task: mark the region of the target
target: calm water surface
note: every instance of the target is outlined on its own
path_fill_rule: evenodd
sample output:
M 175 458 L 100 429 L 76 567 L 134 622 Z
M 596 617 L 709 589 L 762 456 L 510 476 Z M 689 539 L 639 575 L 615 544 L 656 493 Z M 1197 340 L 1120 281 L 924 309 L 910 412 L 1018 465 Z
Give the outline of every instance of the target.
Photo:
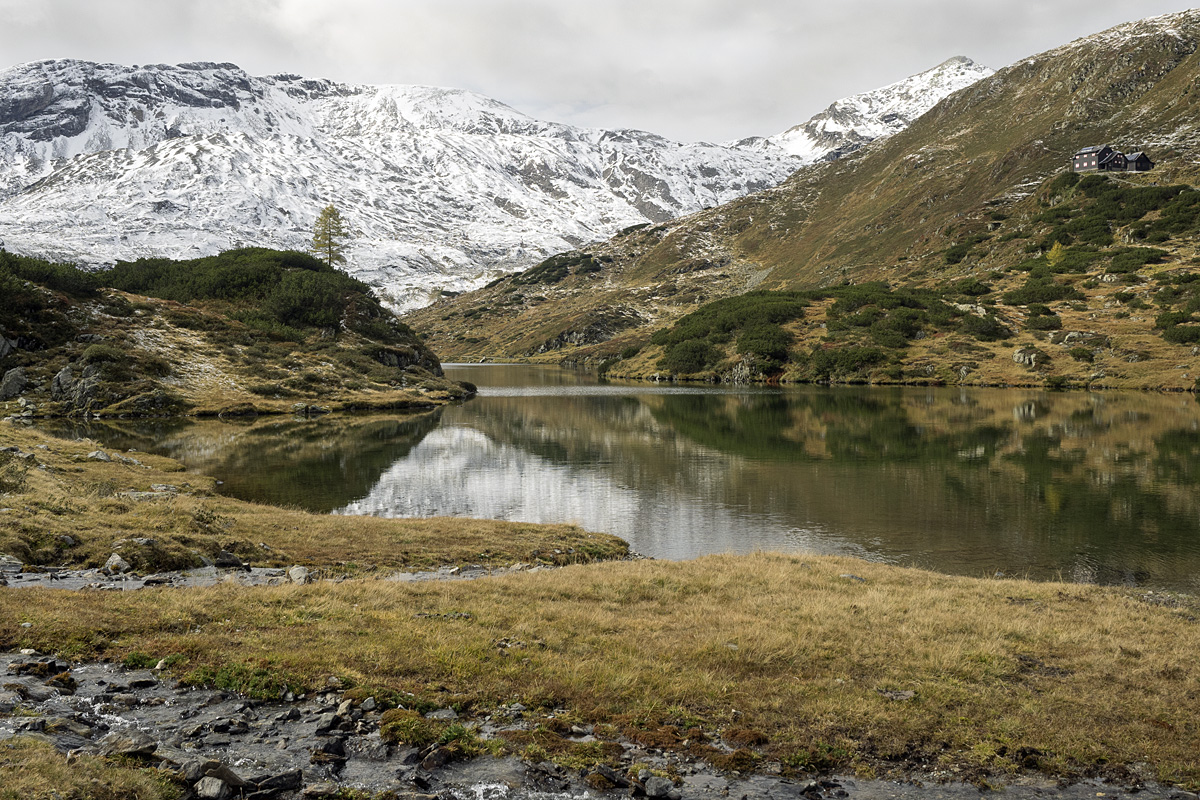
M 968 575 L 1004 574 L 1200 591 L 1200 406 L 1192 396 L 1133 393 L 1051 393 L 1035 390 L 998 390 L 810 387 L 784 390 L 603 383 L 586 374 L 529 366 L 447 366 L 448 375 L 480 385 L 477 399 L 426 415 L 314 420 L 94 425 L 79 431 L 110 445 L 163 452 L 225 481 L 223 490 L 232 495 L 336 513 L 400 516 L 454 515 L 540 522 L 570 522 L 623 537 L 638 553 L 680 560 L 708 553 L 777 550 L 844 554 Z

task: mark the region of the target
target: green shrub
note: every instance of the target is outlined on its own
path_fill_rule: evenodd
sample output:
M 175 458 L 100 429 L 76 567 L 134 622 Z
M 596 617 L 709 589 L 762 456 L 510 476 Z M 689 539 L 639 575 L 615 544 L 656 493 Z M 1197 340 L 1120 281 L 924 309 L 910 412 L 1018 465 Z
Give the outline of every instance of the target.
M 820 380 L 829 380 L 856 376 L 863 371 L 888 362 L 888 356 L 884 350 L 873 347 L 849 346 L 826 349 L 817 349 L 812 352 L 810 359 L 814 378 Z
M 963 333 L 981 341 L 996 341 L 1010 338 L 1014 333 L 994 315 L 979 316 L 974 314 L 966 314 L 962 319 L 959 330 Z
M 690 339 L 669 346 L 659 363 L 661 368 L 673 374 L 694 374 L 705 370 L 716 364 L 720 357 L 715 348 L 706 341 L 697 339 Z
M 1073 347 L 1067 352 L 1071 357 L 1077 361 L 1092 363 L 1095 357 L 1092 349 L 1085 347 Z
M 122 361 L 126 358 L 126 353 L 114 346 L 102 343 L 96 343 L 88 346 L 83 352 L 81 359 L 84 364 L 93 364 L 114 363 Z

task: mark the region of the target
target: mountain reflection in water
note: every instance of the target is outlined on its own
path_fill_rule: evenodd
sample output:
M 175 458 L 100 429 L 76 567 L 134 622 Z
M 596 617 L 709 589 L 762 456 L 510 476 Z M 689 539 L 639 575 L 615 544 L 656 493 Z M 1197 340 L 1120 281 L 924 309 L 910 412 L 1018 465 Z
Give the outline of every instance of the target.
M 557 368 L 502 366 L 456 367 L 447 373 L 481 385 L 479 398 L 420 417 L 264 421 L 242 428 L 215 422 L 134 437 L 126 424 L 119 442 L 92 426 L 86 434 L 106 443 L 164 452 L 225 481 L 224 492 L 251 499 L 295 504 L 321 511 L 389 516 L 458 515 L 541 522 L 571 522 L 624 537 L 636 551 L 659 558 L 687 558 L 714 552 L 769 550 L 840 553 L 968 575 L 1004 574 L 1200 591 L 1200 406 L 1191 395 L 906 388 L 812 387 L 780 390 L 609 384 Z

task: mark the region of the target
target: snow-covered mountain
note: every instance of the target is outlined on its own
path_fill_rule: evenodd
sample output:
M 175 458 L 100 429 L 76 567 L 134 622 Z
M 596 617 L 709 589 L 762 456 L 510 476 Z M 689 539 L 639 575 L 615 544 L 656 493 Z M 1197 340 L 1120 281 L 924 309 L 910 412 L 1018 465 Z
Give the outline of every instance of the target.
M 856 150 L 868 143 L 897 133 L 936 105 L 941 99 L 994 73 L 991 69 L 962 56 L 956 56 L 931 69 L 885 87 L 839 100 L 811 119 L 780 134 L 768 138 L 766 142 L 808 163 L 833 160 Z
M 13 252 L 97 265 L 146 256 L 196 257 L 243 244 L 305 249 L 318 211 L 333 202 L 350 222 L 349 271 L 378 287 L 400 308 L 424 305 L 444 290 L 472 289 L 503 271 L 522 269 L 548 255 L 604 238 L 633 223 L 664 221 L 774 185 L 814 158 L 793 133 L 725 145 L 677 143 L 642 131 L 582 129 L 536 120 L 493 100 L 467 91 L 416 86 L 362 86 L 284 75 L 254 78 L 232 64 L 197 63 L 135 67 L 60 60 L 25 64 L 0 72 L 0 245 Z M 957 86 L 948 78 L 893 91 L 894 118 L 906 122 Z M 878 135 L 875 118 L 867 114 L 868 131 L 843 114 L 846 135 L 861 140 Z M 878 109 L 884 104 L 862 101 L 853 108 Z

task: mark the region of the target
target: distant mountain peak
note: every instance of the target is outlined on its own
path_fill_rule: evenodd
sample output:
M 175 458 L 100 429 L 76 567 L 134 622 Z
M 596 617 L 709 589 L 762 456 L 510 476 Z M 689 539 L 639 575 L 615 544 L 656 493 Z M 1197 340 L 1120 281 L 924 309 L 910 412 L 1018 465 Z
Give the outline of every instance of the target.
M 765 140 L 767 144 L 777 147 L 807 163 L 833 160 L 860 148 L 870 142 L 901 131 L 947 96 L 995 73 L 989 68 L 978 64 L 968 57 L 959 55 L 950 58 L 932 68 L 885 87 L 838 100 L 806 122 Z

